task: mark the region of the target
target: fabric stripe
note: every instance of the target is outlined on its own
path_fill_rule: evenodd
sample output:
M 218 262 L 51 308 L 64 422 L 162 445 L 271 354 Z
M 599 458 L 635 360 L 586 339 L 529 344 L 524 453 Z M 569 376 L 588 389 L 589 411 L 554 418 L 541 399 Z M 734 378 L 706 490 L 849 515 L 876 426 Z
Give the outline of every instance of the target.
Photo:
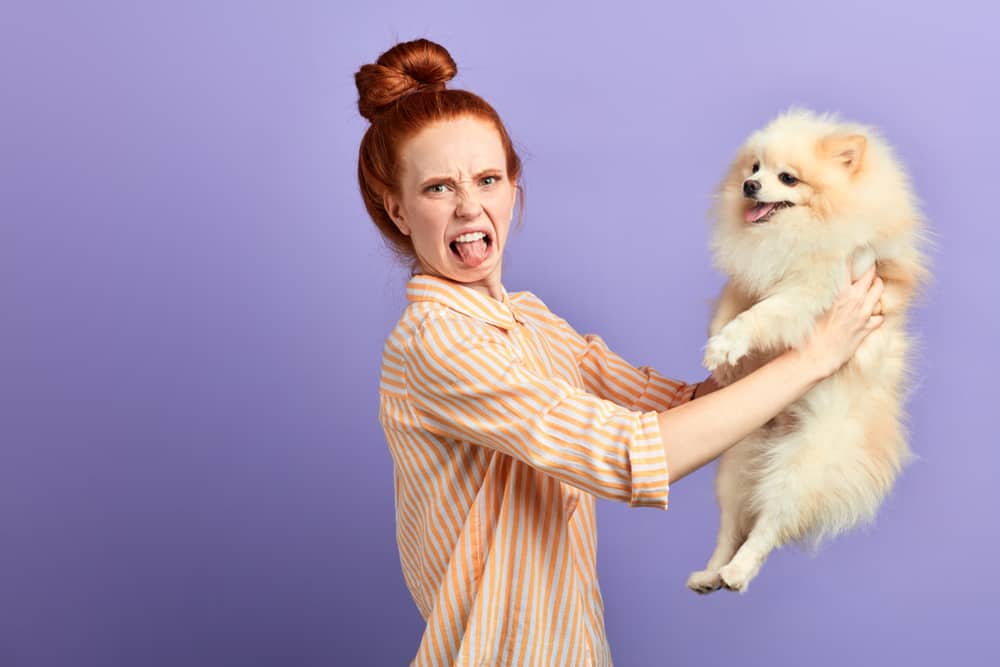
M 379 414 L 393 463 L 397 541 L 403 578 L 426 625 L 412 665 L 612 665 L 604 629 L 604 607 L 597 581 L 595 499 L 600 496 L 640 507 L 667 508 L 669 474 L 656 414 L 688 401 L 696 386 L 666 377 L 650 367 L 635 367 L 618 355 L 596 334 L 581 335 L 530 292 L 506 293 L 498 300 L 467 286 L 429 275 L 416 275 L 407 283 L 408 306 L 386 340 L 380 373 Z

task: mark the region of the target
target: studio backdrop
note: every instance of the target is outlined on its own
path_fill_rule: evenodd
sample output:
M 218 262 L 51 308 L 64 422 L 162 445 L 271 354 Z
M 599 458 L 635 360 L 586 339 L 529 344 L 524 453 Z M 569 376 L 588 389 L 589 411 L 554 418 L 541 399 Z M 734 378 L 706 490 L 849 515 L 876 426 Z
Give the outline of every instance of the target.
M 812 556 L 790 547 L 776 552 L 746 594 L 694 595 L 684 582 L 712 551 L 718 522 L 710 466 L 672 485 L 668 512 L 598 501 L 598 562 L 608 635 L 616 665 L 996 665 L 999 525 L 996 516 L 1000 446 L 994 425 L 1000 236 L 993 183 L 1000 144 L 997 27 L 1000 11 L 986 3 L 588 2 L 335 2 L 7 2 L 0 34 L 0 666 L 404 665 L 415 655 L 424 625 L 403 581 L 395 535 L 392 461 L 377 418 L 381 347 L 405 305 L 406 269 L 394 263 L 363 208 L 357 185 L 357 149 L 368 123 L 357 113 L 353 72 L 399 41 L 425 36 L 449 48 L 460 70 L 451 86 L 472 89 L 497 107 L 524 161 L 525 217 L 507 248 L 503 280 L 508 291 L 530 290 L 580 331 L 598 333 L 626 360 L 693 383 L 707 376 L 701 364 L 711 305 L 724 279 L 711 265 L 706 215 L 725 168 L 746 136 L 794 104 L 880 127 L 906 165 L 935 238 L 932 285 L 914 310 L 910 328 L 920 341 L 908 422 L 916 455 L 871 527 L 842 536 Z

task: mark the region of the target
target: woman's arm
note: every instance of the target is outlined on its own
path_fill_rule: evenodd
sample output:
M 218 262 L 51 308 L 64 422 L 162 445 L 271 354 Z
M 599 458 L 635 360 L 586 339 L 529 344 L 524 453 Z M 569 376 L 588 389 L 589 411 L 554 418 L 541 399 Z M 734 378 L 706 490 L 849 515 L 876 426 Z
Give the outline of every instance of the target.
M 881 324 L 883 317 L 870 315 L 882 292 L 882 283 L 871 269 L 854 283 L 844 287 L 831 308 L 818 319 L 814 331 L 802 348 L 788 351 L 749 375 L 729 385 L 658 415 L 658 422 L 670 471 L 670 481 L 674 482 L 711 461 L 731 446 L 764 424 L 802 396 L 817 383 L 840 368 L 853 354 L 864 338 Z
M 538 296 L 529 292 L 521 292 L 518 307 L 531 312 L 533 316 L 549 325 L 548 335 L 550 340 L 565 347 L 568 353 L 572 355 L 580 372 L 583 385 L 588 392 L 634 411 L 660 411 L 667 410 L 690 401 L 696 385 L 666 376 L 650 366 L 635 366 L 610 348 L 601 336 L 593 333 L 581 334 L 566 320 L 552 312 Z
M 557 375 L 540 374 L 515 351 L 498 328 L 443 308 L 427 314 L 407 339 L 396 363 L 404 377 L 397 390 L 407 401 L 391 407 L 395 434 L 406 440 L 408 429 L 440 437 L 441 457 L 456 455 L 453 440 L 495 450 L 523 462 L 541 472 L 600 497 L 629 503 L 632 507 L 645 506 L 666 509 L 668 493 L 668 467 L 657 421 L 658 411 L 636 412 L 594 395 Z M 430 471 L 435 469 L 435 460 L 420 463 Z
M 658 419 L 667 459 L 672 483 L 708 463 L 738 441 L 761 426 L 803 395 L 824 377 L 817 364 L 809 362 L 799 350 L 790 350 L 753 373 L 727 386 L 704 395 L 696 393 L 697 399 L 658 414 Z

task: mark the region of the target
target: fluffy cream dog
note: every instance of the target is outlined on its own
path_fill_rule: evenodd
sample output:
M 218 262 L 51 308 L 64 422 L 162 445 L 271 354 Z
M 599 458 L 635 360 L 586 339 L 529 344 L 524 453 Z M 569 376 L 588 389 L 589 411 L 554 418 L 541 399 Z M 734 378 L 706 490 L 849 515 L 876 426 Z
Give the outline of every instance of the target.
M 929 239 L 907 177 L 888 145 L 872 128 L 793 108 L 751 136 L 742 147 L 721 186 L 713 214 L 712 249 L 716 266 L 729 276 L 713 314 L 704 362 L 722 386 L 746 375 L 784 351 L 802 345 L 819 315 L 831 306 L 849 269 L 856 278 L 875 262 L 884 286 L 881 302 L 886 321 L 865 339 L 850 361 L 774 419 L 727 451 L 720 459 L 715 488 L 722 515 L 716 548 L 704 570 L 692 573 L 687 586 L 702 594 L 724 587 L 743 592 L 772 550 L 790 541 L 812 546 L 862 521 L 870 521 L 910 454 L 901 409 L 909 383 L 908 366 L 914 342 L 905 330 L 908 309 L 930 274 L 923 247 Z

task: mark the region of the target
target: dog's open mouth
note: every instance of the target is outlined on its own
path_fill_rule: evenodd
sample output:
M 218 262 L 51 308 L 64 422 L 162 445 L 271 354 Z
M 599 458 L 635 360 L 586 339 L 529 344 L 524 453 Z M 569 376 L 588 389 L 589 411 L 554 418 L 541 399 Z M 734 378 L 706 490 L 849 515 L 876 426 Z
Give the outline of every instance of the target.
M 756 224 L 764 223 L 772 217 L 778 211 L 795 205 L 788 201 L 782 201 L 780 202 L 759 202 L 745 212 L 745 218 L 746 222 Z

